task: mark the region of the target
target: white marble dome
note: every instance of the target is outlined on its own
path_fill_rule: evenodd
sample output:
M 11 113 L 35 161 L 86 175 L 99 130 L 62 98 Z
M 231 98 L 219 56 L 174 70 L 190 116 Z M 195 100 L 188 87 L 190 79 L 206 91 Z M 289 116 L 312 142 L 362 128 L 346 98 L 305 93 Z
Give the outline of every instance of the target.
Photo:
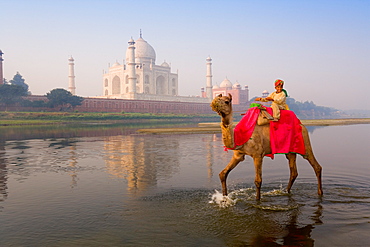
M 227 78 L 223 80 L 220 85 L 220 88 L 232 88 L 232 86 L 233 86 L 231 82 L 227 79 Z
M 156 54 L 154 48 L 146 41 L 142 38 L 141 37 L 135 41 L 135 60 L 137 60 L 137 62 L 141 62 L 139 61 L 143 59 L 147 60 L 151 60 L 154 64 L 156 59 Z

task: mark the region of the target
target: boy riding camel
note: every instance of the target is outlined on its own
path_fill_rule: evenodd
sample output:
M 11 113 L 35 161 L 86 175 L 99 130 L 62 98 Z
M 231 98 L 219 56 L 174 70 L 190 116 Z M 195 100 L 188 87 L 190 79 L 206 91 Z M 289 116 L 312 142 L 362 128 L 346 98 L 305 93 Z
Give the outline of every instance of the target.
M 273 118 L 275 118 L 271 121 L 278 121 L 280 118 L 280 110 L 289 110 L 289 108 L 287 104 L 286 103 L 286 97 L 288 96 L 286 90 L 283 89 L 284 84 L 284 80 L 277 79 L 275 82 L 275 87 L 276 91 L 270 94 L 268 97 L 264 98 L 257 98 L 254 100 L 264 102 L 272 101 L 271 107 L 273 111 Z

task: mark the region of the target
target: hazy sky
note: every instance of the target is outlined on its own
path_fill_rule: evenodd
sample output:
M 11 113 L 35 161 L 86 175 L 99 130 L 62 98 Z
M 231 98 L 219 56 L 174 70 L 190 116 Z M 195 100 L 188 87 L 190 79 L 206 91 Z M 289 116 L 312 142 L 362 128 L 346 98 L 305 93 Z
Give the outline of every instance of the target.
M 220 84 L 226 77 L 234 84 L 237 80 L 242 86 L 249 85 L 250 97 L 259 96 L 263 90 L 274 91 L 273 81 L 278 78 L 285 80 L 285 87 L 291 96 L 299 101 L 311 100 L 317 105 L 332 107 L 339 109 L 370 109 L 370 74 L 370 1 L 364 0 L 332 1 L 275 0 L 267 1 L 229 0 L 225 1 L 195 0 L 180 1 L 148 0 L 129 1 L 119 0 L 47 0 L 43 1 L 23 0 L 0 0 L 0 48 L 4 53 L 4 77 L 10 81 L 18 70 L 25 79 L 32 94 L 43 95 L 55 88 L 68 88 L 68 58 L 72 55 L 75 60 L 76 94 L 82 96 L 93 96 L 102 95 L 102 78 L 103 70 L 107 70 L 109 64 L 124 60 L 129 38 L 138 39 L 141 28 L 143 37 L 156 50 L 156 65 L 165 61 L 171 64 L 172 72 L 179 72 L 179 95 L 200 95 L 200 88 L 205 86 L 206 78 L 206 59 L 209 55 L 213 60 L 213 84 Z

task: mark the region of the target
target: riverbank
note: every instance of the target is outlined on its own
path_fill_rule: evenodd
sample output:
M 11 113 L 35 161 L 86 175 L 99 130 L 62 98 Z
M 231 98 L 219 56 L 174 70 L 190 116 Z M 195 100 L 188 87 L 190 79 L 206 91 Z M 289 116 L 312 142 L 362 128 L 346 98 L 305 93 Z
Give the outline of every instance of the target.
M 166 128 L 140 129 L 136 131 L 140 133 L 157 134 L 162 134 L 183 133 L 187 133 L 191 134 L 196 133 L 220 133 L 221 131 L 219 122 L 211 122 L 207 123 L 198 123 L 198 127 L 192 128 Z M 323 119 L 305 120 L 301 120 L 302 124 L 306 126 L 325 126 L 342 125 L 365 124 L 370 124 L 370 118 L 354 118 L 352 119 Z M 238 123 L 234 123 L 235 126 Z
M 190 115 L 180 114 L 164 114 L 142 113 L 100 113 L 58 112 L 0 112 L 0 126 L 22 126 L 45 125 L 57 125 L 80 124 L 115 124 L 120 123 L 124 124 L 150 122 L 157 123 L 166 122 L 176 122 L 191 121 L 193 122 L 216 121 L 219 117 L 209 114 Z
M 139 129 L 138 133 L 150 133 L 154 134 L 167 133 L 216 133 L 220 132 L 219 120 L 219 116 L 214 114 L 200 115 L 170 114 L 134 113 L 100 113 L 58 112 L 0 112 L 0 127 L 15 126 L 31 126 L 54 125 L 89 124 L 124 124 L 147 123 L 154 123 L 158 124 L 165 123 L 167 127 L 170 122 L 188 122 L 199 123 L 198 127 L 188 128 L 155 128 Z M 370 118 L 351 118 L 347 119 L 326 119 L 300 120 L 306 126 L 325 126 L 338 125 L 361 124 L 370 124 Z

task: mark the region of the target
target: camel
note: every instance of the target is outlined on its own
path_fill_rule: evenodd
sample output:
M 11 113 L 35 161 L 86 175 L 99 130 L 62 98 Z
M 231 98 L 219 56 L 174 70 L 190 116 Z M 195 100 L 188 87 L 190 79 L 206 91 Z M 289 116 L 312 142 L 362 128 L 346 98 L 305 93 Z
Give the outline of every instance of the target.
M 234 146 L 233 118 L 232 103 L 232 95 L 224 96 L 221 94 L 214 98 L 211 104 L 212 110 L 219 114 L 221 117 L 222 140 L 226 148 L 233 149 L 233 156 L 227 165 L 219 174 L 222 187 L 223 197 L 228 195 L 226 180 L 230 171 L 236 167 L 239 163 L 245 159 L 245 155 L 248 155 L 252 157 L 254 162 L 255 172 L 256 200 L 260 200 L 261 196 L 262 174 L 262 165 L 263 159 L 266 154 L 271 154 L 270 139 L 270 125 L 255 125 L 251 139 L 241 146 Z M 313 168 L 317 178 L 318 186 L 318 195 L 323 195 L 321 178 L 322 168 L 314 156 L 310 142 L 308 132 L 305 126 L 302 125 L 302 134 L 306 152 L 303 158 L 307 160 Z M 292 186 L 298 175 L 296 163 L 296 153 L 289 153 L 285 155 L 289 162 L 290 176 L 286 191 L 290 193 Z

